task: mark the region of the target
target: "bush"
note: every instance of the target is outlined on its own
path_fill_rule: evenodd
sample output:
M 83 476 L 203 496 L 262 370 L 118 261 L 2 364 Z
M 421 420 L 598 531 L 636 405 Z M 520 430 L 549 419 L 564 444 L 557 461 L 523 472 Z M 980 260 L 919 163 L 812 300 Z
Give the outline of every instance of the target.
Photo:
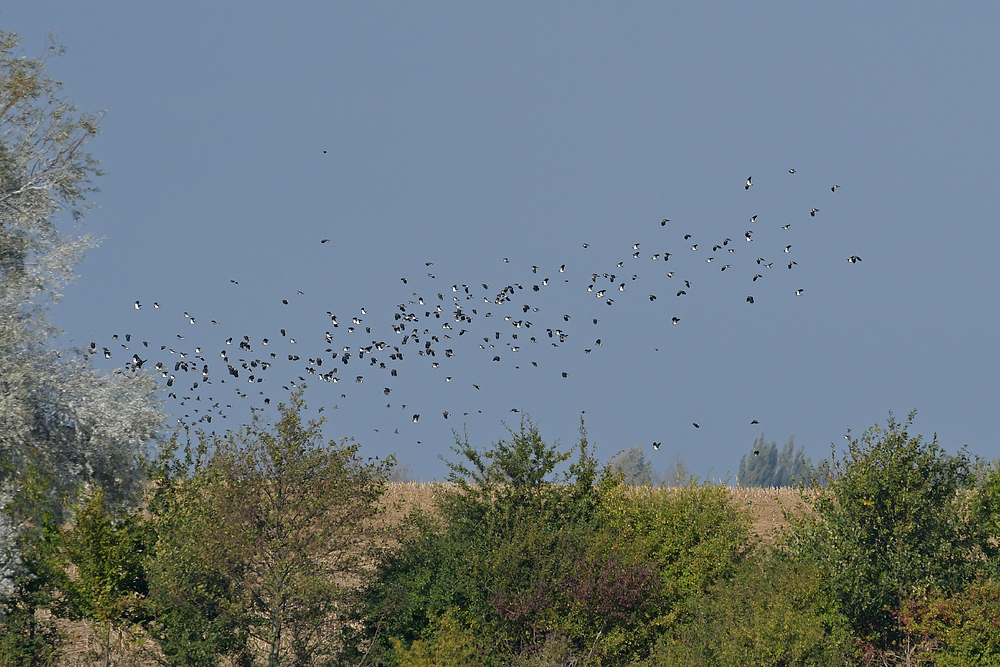
M 986 579 L 969 586 L 965 591 L 952 596 L 945 596 L 940 593 L 933 594 L 926 599 L 906 601 L 897 617 L 905 637 L 904 644 L 912 652 L 940 667 L 956 667 L 968 665 L 1000 665 L 1000 580 Z
M 686 604 L 690 621 L 659 638 L 650 663 L 657 665 L 712 665 L 801 666 L 842 665 L 848 662 L 854 647 L 847 620 L 838 612 L 836 600 L 819 568 L 762 553 L 746 561 L 732 580 L 715 582 L 704 595 L 692 596 Z

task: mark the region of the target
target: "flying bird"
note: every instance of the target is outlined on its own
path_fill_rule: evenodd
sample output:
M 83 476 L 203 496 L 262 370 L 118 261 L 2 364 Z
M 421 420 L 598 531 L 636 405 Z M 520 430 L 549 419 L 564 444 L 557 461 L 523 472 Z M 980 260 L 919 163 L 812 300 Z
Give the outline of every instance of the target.
M 654 451 L 659 451 L 659 450 L 661 446 L 661 442 L 655 442 L 655 440 L 652 444 Z
M 847 261 L 853 264 L 862 261 L 862 259 L 858 256 L 854 255 L 850 257 L 849 257 Z
M 748 177 L 746 181 L 745 188 L 747 190 L 749 190 L 752 185 L 752 177 Z
M 810 212 L 811 217 L 815 217 L 815 214 L 820 210 L 816 208 L 812 208 Z

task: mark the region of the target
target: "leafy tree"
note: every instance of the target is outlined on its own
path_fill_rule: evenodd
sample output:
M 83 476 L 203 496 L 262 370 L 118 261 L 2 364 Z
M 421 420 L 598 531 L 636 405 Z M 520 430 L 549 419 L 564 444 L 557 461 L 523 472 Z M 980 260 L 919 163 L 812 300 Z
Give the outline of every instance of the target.
M 147 582 L 142 564 L 145 548 L 143 530 L 134 514 L 114 517 L 107 503 L 102 488 L 96 487 L 76 514 L 74 526 L 61 529 L 59 544 L 65 564 L 75 566 L 76 577 L 65 576 L 68 568 L 60 567 L 57 585 L 65 600 L 62 606 L 68 607 L 70 617 L 92 619 L 104 634 L 104 667 L 110 663 L 112 637 L 116 633 L 126 637 L 128 628 L 144 619 L 143 601 L 147 593 Z
M 990 517 L 982 514 L 991 503 L 983 503 L 973 491 L 976 479 L 968 456 L 964 450 L 953 456 L 943 451 L 935 439 L 927 443 L 921 436 L 910 437 L 908 430 L 915 412 L 901 425 L 890 416 L 886 427 L 873 426 L 859 439 L 852 439 L 841 459 L 834 452 L 829 467 L 829 485 L 804 497 L 813 511 L 794 518 L 785 542 L 791 553 L 821 566 L 838 596 L 840 605 L 858 638 L 876 651 L 892 650 L 903 637 L 893 616 L 906 599 L 920 599 L 934 590 L 948 596 L 959 592 L 979 575 L 989 570 L 998 550 L 989 533 Z
M 603 563 L 587 557 L 598 499 L 594 484 L 598 471 L 582 424 L 575 462 L 569 462 L 575 451 L 545 442 L 534 424 L 526 417 L 509 436 L 482 450 L 470 444 L 467 437 L 456 437 L 457 461 L 449 462 L 449 484 L 437 490 L 434 514 L 416 513 L 407 524 L 399 548 L 382 563 L 366 592 L 365 644 L 374 662 L 391 664 L 399 659 L 414 660 L 435 646 L 452 646 L 456 635 L 443 619 L 454 619 L 475 636 L 482 664 L 508 664 L 523 655 L 535 653 L 575 621 L 569 590 L 577 589 L 582 606 L 599 604 L 594 587 L 603 571 Z M 588 563 L 596 576 L 569 584 Z M 579 644 L 563 648 L 572 654 L 582 649 Z M 608 576 L 629 576 L 617 567 Z
M 652 484 L 654 472 L 651 463 L 646 460 L 641 446 L 636 446 L 618 453 L 612 461 L 612 470 L 622 473 L 625 483 L 637 485 Z
M 766 488 L 791 486 L 797 482 L 803 481 L 811 467 L 810 461 L 804 458 L 802 446 L 795 450 L 792 436 L 779 452 L 776 442 L 766 443 L 762 433 L 754 443 L 752 456 L 744 455 L 740 462 L 738 479 L 741 486 Z
M 33 605 L 44 602 L 46 538 L 63 519 L 85 481 L 101 485 L 113 505 L 132 498 L 140 480 L 136 463 L 163 424 L 153 379 L 138 373 L 101 374 L 88 364 L 86 353 L 56 349 L 51 342 L 57 331 L 48 321 L 47 309 L 58 301 L 60 288 L 73 279 L 72 268 L 95 241 L 65 230 L 69 222 L 79 220 L 86 210 L 91 178 L 100 174 L 97 161 L 85 150 L 87 142 L 97 134 L 100 115 L 78 111 L 62 94 L 60 84 L 44 73 L 48 57 L 62 53 L 50 40 L 39 58 L 24 57 L 17 34 L 0 30 L 0 626 L 6 614 L 16 614 L 29 636 L 32 632 Z
M 300 389 L 278 407 L 280 419 L 270 428 L 256 412 L 252 424 L 208 443 L 208 456 L 204 466 L 179 488 L 170 513 L 160 519 L 158 540 L 149 578 L 163 616 L 158 630 L 176 656 L 186 650 L 184 638 L 195 628 L 215 633 L 215 646 L 243 655 L 243 659 L 271 666 L 330 663 L 337 658 L 337 639 L 355 589 L 368 564 L 385 548 L 384 536 L 378 532 L 379 500 L 394 460 L 365 462 L 358 454 L 359 445 L 346 441 L 322 443 L 321 421 L 302 421 L 304 406 Z M 185 621 L 176 630 L 163 621 L 171 618 Z M 207 613 L 199 619 L 199 609 L 207 601 Z M 177 564 L 194 564 L 192 571 Z

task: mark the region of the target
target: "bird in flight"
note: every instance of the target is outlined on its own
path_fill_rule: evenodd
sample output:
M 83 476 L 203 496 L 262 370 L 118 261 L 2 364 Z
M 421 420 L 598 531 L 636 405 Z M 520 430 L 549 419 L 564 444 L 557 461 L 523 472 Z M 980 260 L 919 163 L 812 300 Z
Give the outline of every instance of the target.
M 839 185 L 834 185 L 831 187 L 831 191 L 835 193 L 836 189 L 842 187 Z
M 847 261 L 853 264 L 862 261 L 862 260 L 859 256 L 855 255 L 849 257 Z
M 747 190 L 749 190 L 752 185 L 752 177 L 748 177 L 746 181 L 745 188 Z
M 810 214 L 813 217 L 815 217 L 815 214 L 820 210 L 816 208 L 812 208 Z
M 661 442 L 655 442 L 655 440 L 652 444 L 654 451 L 659 451 L 659 450 L 661 446 Z

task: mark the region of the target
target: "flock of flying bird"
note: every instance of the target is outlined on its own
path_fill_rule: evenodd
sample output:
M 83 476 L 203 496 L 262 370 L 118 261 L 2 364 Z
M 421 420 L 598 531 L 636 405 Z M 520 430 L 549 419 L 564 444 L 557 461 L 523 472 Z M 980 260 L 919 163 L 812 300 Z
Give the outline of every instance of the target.
M 699 275 L 677 261 L 678 253 L 700 253 L 709 268 L 743 273 L 751 290 L 777 264 L 786 271 L 796 268 L 792 243 L 776 247 L 784 257 L 780 261 L 757 255 L 752 246 L 758 218 L 755 213 L 742 233 L 708 242 L 683 232 L 683 246 L 646 252 L 647 243 L 634 243 L 620 262 L 569 274 L 566 264 L 550 267 L 556 281 L 540 266 L 525 267 L 521 280 L 493 287 L 486 283 L 438 285 L 433 262 L 425 262 L 426 279 L 399 278 L 409 291 L 417 282 L 431 282 L 429 293 L 412 292 L 386 317 L 370 316 L 365 308 L 346 318 L 326 310 L 327 331 L 302 334 L 281 328 L 265 336 L 219 334 L 211 337 L 215 342 L 194 345 L 186 331 L 167 342 L 142 340 L 130 333 L 114 334 L 105 346 L 91 341 L 84 355 L 124 361 L 122 372 L 150 372 L 162 382 L 181 426 L 212 429 L 213 419 L 224 419 L 240 400 L 256 406 L 270 405 L 279 387 L 286 392 L 310 379 L 331 383 L 377 384 L 391 409 L 394 379 L 414 362 L 442 370 L 444 382 L 453 382 L 447 370 L 476 353 L 500 365 L 513 363 L 520 370 L 522 357 L 534 368 L 548 369 L 543 350 L 576 344 L 587 355 L 602 347 L 598 317 L 579 317 L 526 302 L 559 284 L 575 285 L 566 275 L 583 277 L 578 286 L 605 308 L 643 284 L 640 275 L 655 271 L 661 284 L 673 282 L 668 298 L 682 298 L 692 291 Z M 403 419 L 417 424 L 422 417 L 400 401 Z M 133 310 L 160 310 L 159 302 L 146 303 L 141 299 L 133 302 Z M 664 303 L 663 295 L 644 291 L 643 301 Z M 183 320 L 190 327 L 204 322 L 186 311 Z M 665 312 L 663 320 L 680 326 L 681 317 Z M 556 377 L 569 378 L 569 370 L 555 369 Z M 658 226 L 668 228 L 676 226 L 665 217 Z M 846 261 L 856 265 L 862 258 L 853 254 Z M 813 207 L 807 214 L 814 219 L 821 210 Z M 751 178 L 746 178 L 745 190 L 755 187 Z M 746 294 L 745 302 L 755 304 L 754 294 Z M 482 389 L 479 383 L 470 383 L 472 392 Z M 453 414 L 445 409 L 440 418 L 449 419 Z M 288 299 L 281 299 L 281 307 L 292 305 Z M 788 232 L 794 221 L 779 227 Z M 794 295 L 801 296 L 805 289 L 795 288 Z M 661 442 L 653 442 L 653 450 L 659 450 Z M 222 326 L 215 319 L 209 326 Z M 235 289 L 239 280 L 229 280 Z

